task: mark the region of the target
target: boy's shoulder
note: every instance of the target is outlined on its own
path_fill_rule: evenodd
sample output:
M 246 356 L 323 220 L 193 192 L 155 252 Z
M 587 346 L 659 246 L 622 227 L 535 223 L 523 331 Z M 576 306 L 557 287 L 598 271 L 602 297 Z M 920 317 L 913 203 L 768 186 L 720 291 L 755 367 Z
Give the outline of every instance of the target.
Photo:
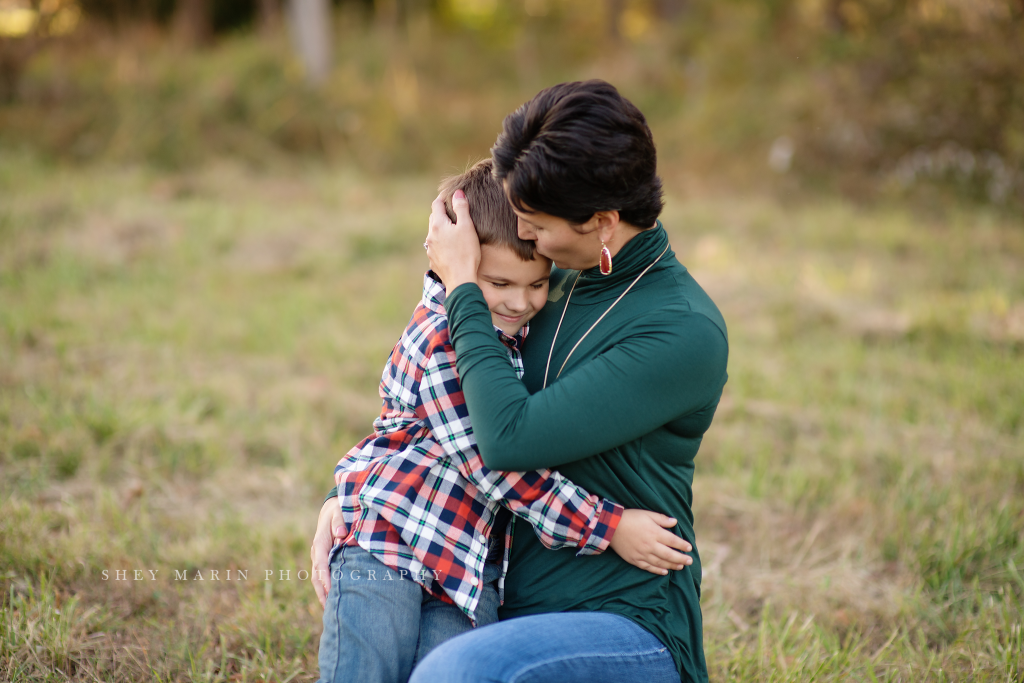
M 419 348 L 424 350 L 433 349 L 440 345 L 450 344 L 448 321 L 446 314 L 433 311 L 419 303 L 414 311 L 411 318 L 402 336 L 400 343 L 415 348 Z
M 424 277 L 423 297 L 414 310 L 409 322 L 398 343 L 396 350 L 401 356 L 422 366 L 431 355 L 441 350 L 451 350 L 447 315 L 444 307 L 445 289 L 429 270 Z

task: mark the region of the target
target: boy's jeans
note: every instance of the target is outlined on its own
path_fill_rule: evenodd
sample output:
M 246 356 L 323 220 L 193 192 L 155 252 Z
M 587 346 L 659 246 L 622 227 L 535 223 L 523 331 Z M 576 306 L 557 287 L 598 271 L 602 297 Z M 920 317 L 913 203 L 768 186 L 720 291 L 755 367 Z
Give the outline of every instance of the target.
M 408 576 L 401 578 L 396 570 L 389 568 L 357 545 L 333 548 L 330 563 L 331 581 L 323 618 L 324 628 L 320 643 L 319 660 L 321 683 L 406 683 L 414 666 L 435 646 L 472 628 L 471 622 L 459 608 L 431 596 Z M 484 587 L 476 613 L 479 626 L 497 622 L 498 597 L 496 587 L 500 566 L 487 563 L 484 575 Z

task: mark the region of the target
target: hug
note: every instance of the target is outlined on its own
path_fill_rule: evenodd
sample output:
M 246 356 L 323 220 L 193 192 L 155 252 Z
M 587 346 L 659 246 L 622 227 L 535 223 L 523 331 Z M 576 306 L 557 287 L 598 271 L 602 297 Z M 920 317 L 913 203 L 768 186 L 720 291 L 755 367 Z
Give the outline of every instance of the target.
M 607 82 L 595 80 L 548 87 L 507 117 L 489 159 L 444 182 L 432 208 L 425 245 L 431 268 L 424 276 L 423 296 L 385 366 L 380 387 L 382 409 L 370 434 L 341 459 L 319 519 L 312 550 L 314 587 L 325 608 L 320 664 L 322 681 L 511 681 L 628 682 L 707 681 L 700 604 L 701 564 L 693 529 L 692 488 L 695 456 L 715 414 L 727 377 L 728 340 L 725 323 L 715 304 L 678 260 L 659 217 L 663 207 L 654 141 L 643 114 Z

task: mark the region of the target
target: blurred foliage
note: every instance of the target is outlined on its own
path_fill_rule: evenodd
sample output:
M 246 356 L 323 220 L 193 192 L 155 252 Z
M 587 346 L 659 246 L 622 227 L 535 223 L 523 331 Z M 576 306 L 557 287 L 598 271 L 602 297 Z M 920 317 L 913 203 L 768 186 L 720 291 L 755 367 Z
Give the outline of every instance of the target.
M 997 203 L 1020 189 L 1024 164 L 1024 3 L 1019 0 L 975 0 L 967 3 L 950 0 L 831 1 L 824 17 L 829 30 L 817 37 L 807 57 L 818 60 L 813 87 L 807 90 L 815 95 L 802 106 L 803 135 L 817 167 L 824 170 L 836 160 L 867 171 L 895 168 L 895 181 L 909 183 L 921 176 L 954 176 Z M 781 29 L 794 33 L 804 29 L 800 17 L 792 14 L 778 22 Z
M 806 186 L 831 185 L 857 196 L 888 192 L 956 190 L 960 195 L 1000 203 L 1024 200 L 1024 0 L 590 0 L 336 0 L 335 71 L 322 89 L 307 88 L 273 0 L 215 1 L 203 4 L 205 28 L 178 30 L 187 0 L 79 0 L 87 21 L 71 34 L 49 37 L 8 70 L 7 103 L 0 105 L 0 151 L 19 148 L 57 160 L 138 162 L 177 169 L 227 155 L 257 165 L 308 157 L 379 172 L 445 168 L 486 153 L 506 113 L 544 86 L 558 81 L 599 76 L 613 82 L 649 116 L 661 151 L 663 171 Z M 29 38 L 6 36 L 0 54 L 9 53 Z

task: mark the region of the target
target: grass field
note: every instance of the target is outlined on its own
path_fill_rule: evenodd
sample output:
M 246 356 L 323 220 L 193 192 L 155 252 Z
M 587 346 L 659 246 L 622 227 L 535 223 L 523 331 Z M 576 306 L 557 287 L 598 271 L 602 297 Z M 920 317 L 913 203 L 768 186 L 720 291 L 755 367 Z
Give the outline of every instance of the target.
M 316 515 L 338 457 L 367 431 L 378 406 L 376 387 L 382 365 L 417 299 L 425 260 L 420 246 L 436 177 L 373 179 L 351 171 L 298 168 L 258 174 L 224 163 L 189 175 L 97 166 L 69 170 L 6 154 L 0 167 L 0 680 L 314 681 L 320 610 L 308 582 L 301 581 Z M 704 559 L 705 644 L 712 680 L 1022 681 L 1024 674 L 1024 229 L 1019 220 L 980 208 L 862 208 L 834 199 L 785 204 L 765 197 L 698 193 L 674 186 L 664 219 L 676 251 L 721 306 L 731 330 L 730 379 L 721 408 L 700 452 L 694 489 L 697 537 Z

